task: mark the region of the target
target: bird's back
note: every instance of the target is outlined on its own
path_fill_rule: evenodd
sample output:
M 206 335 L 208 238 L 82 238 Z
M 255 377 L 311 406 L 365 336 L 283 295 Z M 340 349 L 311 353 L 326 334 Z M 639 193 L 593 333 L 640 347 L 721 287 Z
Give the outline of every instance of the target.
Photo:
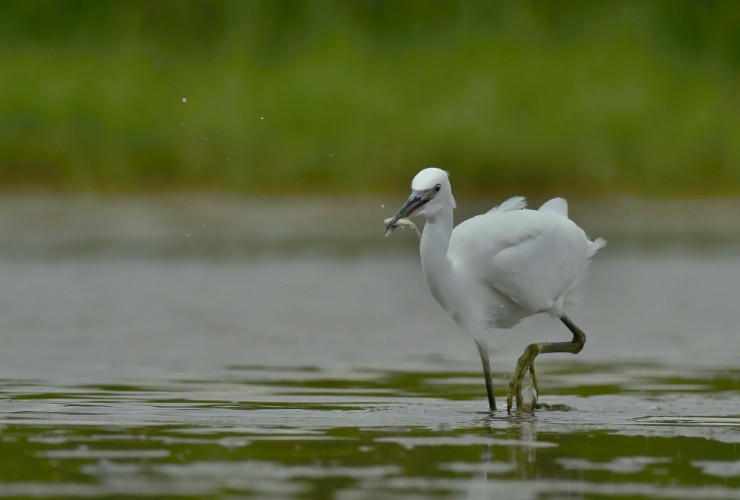
M 498 296 L 502 296 L 514 303 L 519 309 L 512 317 L 514 322 L 534 313 L 546 311 L 559 315 L 572 292 L 584 275 L 590 259 L 596 251 L 604 245 L 603 240 L 589 241 L 584 232 L 567 217 L 567 205 L 563 199 L 553 199 L 538 210 L 520 209 L 523 203 L 516 204 L 515 208 L 510 210 L 494 210 L 467 220 L 455 228 L 450 241 L 448 255 L 458 275 L 470 285 L 490 288 Z M 494 316 L 504 314 L 493 309 L 490 314 Z M 489 321 L 508 324 L 493 317 Z M 503 309 L 506 305 L 497 303 L 494 307 Z

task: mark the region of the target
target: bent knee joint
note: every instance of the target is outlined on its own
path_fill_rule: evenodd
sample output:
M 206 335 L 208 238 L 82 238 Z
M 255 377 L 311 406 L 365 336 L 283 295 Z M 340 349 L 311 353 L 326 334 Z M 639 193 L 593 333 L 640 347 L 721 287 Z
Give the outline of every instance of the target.
M 582 341 L 578 342 L 574 342 L 575 346 L 575 349 L 573 350 L 573 354 L 577 354 L 577 353 L 581 352 L 584 347 L 585 343 L 585 339 Z
M 533 355 L 535 356 L 540 354 L 542 350 L 543 344 L 530 344 L 527 348 L 527 352 L 529 355 Z

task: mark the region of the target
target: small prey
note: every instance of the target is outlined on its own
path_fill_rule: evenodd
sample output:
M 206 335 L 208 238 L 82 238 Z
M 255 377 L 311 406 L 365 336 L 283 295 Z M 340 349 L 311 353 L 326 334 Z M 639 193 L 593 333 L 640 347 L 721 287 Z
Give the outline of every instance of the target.
M 395 229 L 399 227 L 406 228 L 413 228 L 419 238 L 421 238 L 421 234 L 416 225 L 409 219 L 405 218 L 401 218 L 393 222 L 393 218 L 386 218 L 383 222 L 386 227 L 386 231 L 385 236 L 387 237 L 391 235 Z

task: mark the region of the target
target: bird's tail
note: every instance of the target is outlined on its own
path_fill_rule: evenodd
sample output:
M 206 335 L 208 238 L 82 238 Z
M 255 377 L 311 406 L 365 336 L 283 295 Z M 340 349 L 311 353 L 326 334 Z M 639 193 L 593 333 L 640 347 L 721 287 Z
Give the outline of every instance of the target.
M 590 244 L 587 248 L 586 253 L 586 262 L 590 261 L 591 258 L 601 249 L 605 247 L 607 243 L 605 239 L 599 237 L 594 240 Z
M 580 285 L 588 273 L 588 268 L 591 260 L 594 255 L 608 243 L 602 238 L 597 238 L 593 241 L 590 241 L 584 251 L 584 255 L 575 278 L 566 291 L 557 299 L 551 312 L 554 315 L 558 316 L 563 314 L 566 305 L 571 305 L 579 302 L 580 298 L 579 293 Z

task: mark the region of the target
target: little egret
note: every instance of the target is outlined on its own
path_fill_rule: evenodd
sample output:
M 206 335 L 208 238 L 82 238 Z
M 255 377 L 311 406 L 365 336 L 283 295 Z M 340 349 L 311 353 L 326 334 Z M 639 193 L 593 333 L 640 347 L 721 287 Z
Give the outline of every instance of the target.
M 570 342 L 544 342 L 529 345 L 519 359 L 509 384 L 507 411 L 512 411 L 512 397 L 516 397 L 517 408 L 523 408 L 522 384 L 526 371 L 530 373 L 534 390 L 533 410 L 539 392 L 533 362 L 540 353 L 579 353 L 585 344 L 585 334 L 563 312 L 585 274 L 590 260 L 606 243 L 603 239 L 589 240 L 584 231 L 568 218 L 566 199 L 558 198 L 548 201 L 537 210 L 526 209 L 524 197 L 513 197 L 484 214 L 473 217 L 453 228 L 453 211 L 456 206 L 447 172 L 434 167 L 421 170 L 413 179 L 409 198 L 396 214 L 386 221 L 386 237 L 399 225 L 408 223 L 405 218 L 415 215 L 426 219 L 420 243 L 420 254 L 423 273 L 434 298 L 461 328 L 472 334 L 482 362 L 490 410 L 496 410 L 487 344 L 484 338 L 487 332 L 497 328 L 510 328 L 526 317 L 544 312 L 560 319 L 574 336 Z

